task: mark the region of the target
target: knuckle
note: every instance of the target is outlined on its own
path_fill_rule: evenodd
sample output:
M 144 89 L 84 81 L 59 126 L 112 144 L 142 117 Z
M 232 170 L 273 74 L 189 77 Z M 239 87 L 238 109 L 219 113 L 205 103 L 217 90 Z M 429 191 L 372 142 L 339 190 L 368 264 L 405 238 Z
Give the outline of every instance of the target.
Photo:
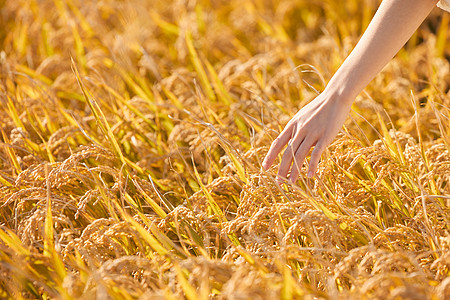
M 288 146 L 284 152 L 283 157 L 283 158 L 287 159 L 293 157 L 294 155 L 294 154 L 292 150 L 292 146 Z
M 277 138 L 276 137 L 272 143 L 272 147 L 274 148 L 277 148 L 283 145 L 281 143 L 281 139 L 282 138 L 278 137 Z
M 321 152 L 322 153 L 321 149 L 316 146 L 311 153 L 311 157 L 314 157 L 318 155 L 320 156 Z
M 298 147 L 300 148 L 296 151 L 295 157 L 297 158 L 300 158 L 306 154 L 307 152 L 308 150 L 309 152 L 309 147 L 303 146 L 302 147 Z
M 297 159 L 295 159 L 292 167 L 293 172 L 294 170 L 296 171 L 300 171 L 301 168 L 303 164 L 303 160 Z
M 315 152 L 321 154 L 325 149 L 324 144 L 320 142 L 318 142 L 315 146 L 314 148 Z
M 311 161 L 315 164 L 317 164 L 321 157 L 322 151 L 316 151 L 312 153 L 311 156 Z

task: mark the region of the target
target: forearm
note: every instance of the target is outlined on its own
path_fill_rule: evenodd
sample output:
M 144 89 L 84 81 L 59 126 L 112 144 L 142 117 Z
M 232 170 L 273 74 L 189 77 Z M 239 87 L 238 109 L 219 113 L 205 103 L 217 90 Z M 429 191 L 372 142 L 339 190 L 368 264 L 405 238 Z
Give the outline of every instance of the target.
M 384 0 L 366 31 L 352 52 L 332 78 L 324 91 L 295 114 L 272 144 L 263 162 L 262 167 L 267 170 L 275 161 L 282 148 L 287 145 L 280 164 L 277 178 L 281 180 L 287 177 L 290 168 L 289 180 L 292 184 L 296 181 L 301 171 L 301 167 L 311 148 L 315 147 L 311 154 L 308 174 L 309 178 L 313 176 L 317 168 L 321 154 L 331 142 L 341 128 L 348 114 L 353 100 L 361 91 L 389 61 L 407 41 L 439 0 Z
M 344 99 L 353 100 L 393 57 L 409 39 L 433 8 L 439 0 L 384 0 L 380 6 L 369 26 L 352 52 L 347 58 L 332 78 L 327 86 L 326 91 L 340 96 Z

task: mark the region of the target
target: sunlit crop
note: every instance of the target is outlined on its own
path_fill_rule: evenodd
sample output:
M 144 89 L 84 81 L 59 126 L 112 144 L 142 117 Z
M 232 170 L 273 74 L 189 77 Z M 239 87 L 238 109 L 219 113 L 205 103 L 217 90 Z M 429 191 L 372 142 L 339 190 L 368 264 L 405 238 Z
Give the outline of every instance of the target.
M 380 3 L 372 0 L 102 0 L 9 0 L 0 3 L 0 298 L 15 299 L 450 299 L 450 161 L 449 26 L 450 14 L 436 8 L 404 48 L 358 97 L 341 132 L 323 155 L 316 177 L 309 179 L 302 175 L 296 185 L 276 184 L 277 164 L 265 173 L 260 165 L 273 139 L 296 112 L 319 93 L 355 45 Z

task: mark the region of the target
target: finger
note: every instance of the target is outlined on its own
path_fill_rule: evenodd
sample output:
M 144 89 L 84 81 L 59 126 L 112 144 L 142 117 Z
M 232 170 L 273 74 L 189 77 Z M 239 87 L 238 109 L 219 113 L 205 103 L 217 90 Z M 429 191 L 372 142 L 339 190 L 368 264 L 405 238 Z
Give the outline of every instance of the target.
M 290 143 L 283 154 L 282 160 L 279 167 L 278 175 L 279 179 L 284 178 L 282 179 L 286 178 L 294 157 L 297 150 L 302 143 L 304 138 L 301 134 L 302 133 L 298 133 L 291 141 Z
M 269 169 L 271 167 L 275 160 L 277 156 L 282 149 L 288 142 L 290 140 L 291 136 L 292 129 L 287 127 L 283 131 L 272 143 L 270 148 L 263 161 L 262 166 L 265 170 Z
M 309 170 L 307 176 L 311 179 L 314 175 L 317 169 L 318 164 L 322 153 L 325 149 L 326 148 L 323 143 L 319 141 L 314 148 L 313 152 L 312 150 L 309 166 Z
M 305 139 L 301 144 L 297 150 L 294 157 L 291 172 L 289 179 L 290 183 L 295 183 L 300 173 L 301 168 L 308 153 L 311 148 L 314 144 L 311 140 L 309 140 Z

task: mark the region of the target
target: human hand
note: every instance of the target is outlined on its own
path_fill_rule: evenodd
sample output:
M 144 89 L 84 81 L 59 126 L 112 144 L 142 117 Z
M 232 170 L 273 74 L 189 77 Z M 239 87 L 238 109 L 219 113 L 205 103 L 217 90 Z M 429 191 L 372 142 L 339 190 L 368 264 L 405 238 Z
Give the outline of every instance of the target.
M 277 178 L 279 182 L 286 178 L 289 170 L 292 167 L 289 179 L 290 183 L 296 182 L 300 172 L 301 167 L 311 147 L 314 147 L 310 158 L 308 175 L 311 179 L 314 175 L 322 153 L 335 137 L 341 128 L 350 110 L 352 103 L 352 98 L 340 96 L 325 91 L 308 104 L 299 111 L 288 123 L 284 129 L 273 142 L 266 156 L 263 161 L 262 166 L 265 170 L 269 169 L 284 146 L 288 145 L 283 154 L 278 173 Z
M 316 170 L 321 154 L 337 134 L 345 120 L 349 111 L 353 100 L 398 51 L 407 41 L 436 4 L 438 0 L 411 0 L 407 1 L 387 0 L 382 2 L 369 26 L 354 49 L 331 79 L 325 91 L 298 112 L 288 123 L 283 131 L 273 142 L 263 162 L 262 167 L 267 170 L 272 165 L 284 146 L 288 145 L 282 157 L 277 177 L 279 181 L 285 179 L 292 164 L 289 180 L 292 184 L 297 180 L 301 167 L 309 151 L 314 146 L 309 165 L 308 177 L 312 177 Z

